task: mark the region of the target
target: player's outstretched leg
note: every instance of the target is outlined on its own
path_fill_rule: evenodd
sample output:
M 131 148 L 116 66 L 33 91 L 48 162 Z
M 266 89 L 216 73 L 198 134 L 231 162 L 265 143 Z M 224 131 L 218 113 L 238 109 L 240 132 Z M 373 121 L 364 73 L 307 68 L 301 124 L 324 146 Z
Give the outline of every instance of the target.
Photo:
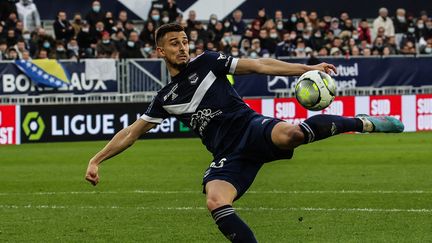
M 392 117 L 385 116 L 383 117 L 372 117 L 365 115 L 360 115 L 355 118 L 350 118 L 333 115 L 320 114 L 313 116 L 296 126 L 281 122 L 274 127 L 272 131 L 272 140 L 275 145 L 282 149 L 292 149 L 300 145 L 324 139 L 341 133 L 350 132 L 378 132 L 395 133 L 402 132 L 405 126 L 398 120 Z
M 237 194 L 236 190 L 233 185 L 225 181 L 219 180 L 214 180 L 206 183 L 206 188 L 207 206 L 213 217 L 219 229 L 224 235 L 227 238 L 232 242 L 243 242 L 252 243 L 257 242 L 253 233 L 247 224 L 246 224 L 238 217 L 233 208 L 232 204 Z
M 299 125 L 305 135 L 305 143 L 316 141 L 338 134 L 346 132 L 384 132 L 388 133 L 390 132 L 395 133 L 402 132 L 405 126 L 397 119 L 389 116 L 377 117 L 372 117 L 365 115 L 361 115 L 355 118 L 349 118 L 333 115 L 327 115 L 323 114 L 313 116 L 307 119 Z

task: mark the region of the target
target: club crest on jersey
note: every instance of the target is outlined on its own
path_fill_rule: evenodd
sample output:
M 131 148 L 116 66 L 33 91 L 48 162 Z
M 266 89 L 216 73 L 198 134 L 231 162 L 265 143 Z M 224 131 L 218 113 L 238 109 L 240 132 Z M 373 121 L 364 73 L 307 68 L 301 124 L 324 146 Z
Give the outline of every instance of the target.
M 191 85 L 192 85 L 196 84 L 199 78 L 197 74 L 198 73 L 194 73 L 190 75 L 189 75 L 188 79 Z
M 164 101 L 166 101 L 170 96 L 171 98 L 172 101 L 179 96 L 177 95 L 179 94 L 174 93 L 178 87 L 178 83 L 176 83 L 168 93 L 163 97 Z

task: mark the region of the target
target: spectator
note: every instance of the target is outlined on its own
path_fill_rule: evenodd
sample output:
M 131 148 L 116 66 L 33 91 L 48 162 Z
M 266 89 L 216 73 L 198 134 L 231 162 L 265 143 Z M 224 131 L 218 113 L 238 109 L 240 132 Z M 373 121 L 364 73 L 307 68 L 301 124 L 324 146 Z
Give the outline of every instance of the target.
M 80 31 L 81 29 L 81 25 L 83 24 L 82 17 L 80 13 L 76 13 L 74 16 L 74 18 L 71 24 L 72 27 L 74 31 L 74 36 L 72 37 L 76 37 Z
M 93 42 L 95 43 L 101 39 L 102 39 L 102 34 L 105 30 L 105 27 L 103 21 L 98 21 L 96 24 L 94 29 L 92 30 L 90 27 L 90 33 L 92 37 L 93 37 L 95 41 Z
M 302 38 L 298 38 L 300 39 L 297 39 L 297 42 L 296 47 L 294 51 L 295 53 L 293 54 L 297 57 L 306 57 L 306 48 L 305 50 L 306 46 L 304 40 Z
M 4 26 L 8 28 L 13 28 L 13 30 L 16 26 L 16 24 L 18 20 L 17 14 L 15 12 L 11 12 L 13 13 L 10 13 L 9 18 L 5 21 L 5 25 Z
M 216 27 L 217 22 L 218 24 L 218 19 L 216 14 L 211 14 L 207 25 L 207 30 L 211 32 L 214 32 Z
M 114 21 L 112 12 L 108 11 L 105 13 L 105 17 L 103 21 L 104 26 L 106 31 L 108 31 L 110 35 L 111 34 L 114 32 L 113 28 L 115 24 L 115 21 Z
M 24 28 L 25 30 L 29 30 L 31 32 L 41 27 L 41 23 L 39 13 L 36 6 L 33 2 L 33 0 L 20 0 L 16 5 L 18 15 L 19 19 L 23 21 Z
M 22 55 L 21 59 L 28 61 L 30 61 L 32 59 L 30 55 L 30 52 L 28 50 L 24 50 L 22 53 Z
M 346 19 L 345 21 L 344 19 L 344 24 L 342 28 L 343 31 L 348 31 L 353 32 L 355 29 L 353 25 L 353 23 L 351 19 Z
M 280 41 L 279 35 L 276 30 L 275 28 L 269 30 L 269 36 L 268 41 L 267 48 L 270 54 L 273 55 L 275 53 L 277 45 Z
M 214 30 L 210 32 L 212 36 L 212 40 L 214 43 L 218 43 L 220 42 L 222 38 L 224 33 L 223 29 L 223 25 L 222 23 L 218 21 L 215 26 L 215 28 Z
M 426 40 L 432 38 L 432 18 L 429 18 L 426 22 L 426 28 L 424 36 L 425 41 Z
M 311 47 L 315 50 L 320 50 L 323 46 L 324 48 L 325 42 L 324 37 L 322 32 L 321 30 L 317 30 L 311 38 L 310 43 L 311 43 Z
M 409 22 L 406 17 L 406 13 L 405 9 L 401 8 L 398 8 L 396 11 L 396 16 L 393 21 L 395 30 L 395 34 L 396 42 L 399 48 L 400 41 L 401 41 L 404 34 L 407 33 L 408 29 Z
M 24 26 L 22 21 L 18 20 L 16 23 L 15 29 L 14 29 L 16 34 L 18 37 L 22 37 L 22 33 L 24 32 Z
M 309 14 L 308 18 L 309 20 L 310 26 L 311 24 L 312 30 L 310 31 L 314 31 L 318 29 L 319 25 L 318 13 L 315 11 L 311 11 Z
M 43 49 L 42 49 L 38 51 L 37 54 L 36 59 L 48 59 L 48 54 L 47 50 Z
M 144 57 L 141 51 L 141 44 L 139 43 L 139 39 L 138 34 L 136 31 L 132 31 L 129 36 L 128 40 L 126 44 L 123 48 L 120 53 L 120 58 L 124 59 L 125 58 L 144 58 Z
M 154 42 L 154 37 L 155 29 L 152 21 L 147 21 L 144 25 L 142 30 L 139 36 L 140 41 L 145 44 L 147 43 L 152 45 Z
M 99 58 L 116 58 L 117 54 L 117 50 L 114 43 L 111 40 L 109 32 L 105 31 L 102 34 L 102 38 L 98 43 L 96 47 L 96 51 L 98 59 Z
M 209 42 L 211 40 L 212 36 L 210 32 L 206 30 L 205 29 L 201 21 L 196 21 L 195 24 L 195 28 L 194 28 L 198 33 L 199 39 L 203 40 L 205 42 Z
M 426 42 L 426 45 L 425 46 L 421 48 L 420 53 L 423 54 L 432 55 L 432 37 L 429 37 Z
M 373 23 L 373 29 L 375 37 L 379 28 L 379 27 L 383 27 L 385 31 L 385 33 L 384 31 L 385 36 L 394 36 L 395 34 L 395 32 L 393 22 L 388 16 L 388 10 L 385 8 L 383 7 L 379 9 L 379 16 L 375 19 Z
M 9 29 L 7 32 L 7 36 L 6 40 L 7 42 L 7 46 L 10 47 L 16 44 L 17 42 L 18 37 L 17 37 L 15 32 L 14 29 Z
M 121 22 L 123 27 L 124 25 L 125 27 L 125 25 L 128 20 L 128 16 L 126 11 L 125 10 L 121 10 L 118 15 L 118 17 L 117 22 Z
M 265 25 L 264 24 L 267 20 L 266 12 L 265 8 L 261 8 L 258 10 L 258 14 L 256 18 L 254 19 L 259 22 L 259 26 Z
M 369 27 L 369 25 L 366 19 L 362 19 L 358 28 L 359 40 L 361 41 L 365 40 L 368 44 L 371 44 L 372 40 L 371 35 L 371 31 Z
M 55 58 L 56 59 L 60 60 L 64 59 L 68 59 L 67 51 L 64 46 L 64 42 L 60 40 L 56 41 L 56 47 L 55 56 L 54 54 Z
M 400 51 L 401 54 L 408 55 L 415 55 L 416 53 L 416 51 L 414 43 L 411 41 L 406 41 L 403 45 L 402 49 Z
M 159 10 L 157 9 L 153 9 L 152 11 L 151 9 L 150 15 L 148 21 L 151 21 L 155 27 L 156 29 L 162 24 Z
M 21 58 L 22 58 L 22 53 L 28 49 L 26 46 L 26 44 L 24 40 L 25 39 L 20 38 L 19 40 L 18 38 L 17 44 L 14 46 L 13 46 L 17 52 L 18 53 L 18 57 Z
M 417 41 L 421 39 L 419 38 L 424 38 L 426 34 L 427 29 L 425 27 L 425 22 L 421 18 L 417 20 L 416 25 L 416 29 L 415 33 L 417 40 Z
M 334 17 L 331 21 L 330 29 L 336 37 L 337 36 L 342 32 L 340 31 L 342 31 L 339 26 L 339 19 L 335 18 Z
M 167 0 L 166 4 L 164 6 L 163 10 L 168 13 L 169 21 L 170 22 L 174 22 L 178 18 L 179 14 L 177 10 L 177 6 L 175 1 L 173 0 Z
M 188 30 L 189 32 L 195 25 L 196 20 L 197 22 L 196 18 L 196 14 L 195 10 L 190 10 L 188 14 L 188 18 L 186 22 L 187 22 Z
M 113 39 L 115 46 L 118 51 L 122 50 L 125 45 L 126 45 L 127 39 L 127 38 L 122 31 L 117 31 L 113 37 Z
M 80 49 L 80 57 L 85 58 L 89 58 L 94 56 L 94 51 L 92 47 L 97 41 L 95 37 L 91 34 L 90 33 L 90 27 L 88 23 L 84 23 L 80 31 L 77 36 L 77 42 Z
M 17 10 L 14 1 L 8 0 L 0 0 L 0 22 L 6 22 L 9 18 L 10 14 L 13 13 L 17 14 Z
M 384 41 L 382 37 L 377 37 L 374 42 L 373 47 L 374 50 L 378 50 L 379 53 L 382 54 L 384 46 Z
M 318 56 L 328 56 L 328 52 L 327 48 L 323 47 L 321 48 L 320 48 L 318 52 Z
M 94 0 L 92 3 L 92 8 L 87 14 L 85 18 L 85 19 L 89 25 L 91 31 L 95 31 L 94 30 L 96 27 L 96 23 L 101 22 L 103 21 L 105 16 L 103 12 L 101 10 L 101 4 L 99 0 Z
M 350 55 L 354 57 L 360 56 L 360 49 L 356 46 L 352 46 L 351 50 L 350 51 Z
M 8 49 L 7 43 L 4 39 L 0 39 L 0 60 L 4 60 L 6 59 L 7 47 Z
M 396 43 L 396 39 L 395 36 L 389 36 L 387 39 L 385 46 L 389 48 L 390 54 L 393 55 L 398 54 L 398 48 Z
M 53 25 L 55 35 L 57 40 L 68 41 L 74 36 L 74 29 L 71 25 L 67 19 L 67 17 L 65 11 L 59 11 L 57 17 L 57 18 Z
M 169 14 L 167 11 L 163 11 L 161 17 L 161 24 L 165 24 L 170 23 L 170 19 Z
M 389 47 L 387 46 L 386 45 L 383 49 L 382 54 L 382 56 L 387 56 L 391 55 L 391 51 Z
M 17 60 L 18 58 L 18 53 L 16 49 L 14 47 L 10 47 L 9 49 L 8 47 L 7 54 L 7 60 Z
M 291 34 L 287 32 L 288 33 L 283 34 L 283 41 L 277 44 L 275 55 L 277 57 L 286 56 L 290 56 L 294 55 L 294 51 L 296 47 L 295 44 L 296 38 L 291 35 Z
M 67 45 L 67 49 L 68 57 L 70 58 L 74 58 L 74 56 L 77 60 L 80 56 L 80 52 L 77 39 L 76 38 L 72 38 Z

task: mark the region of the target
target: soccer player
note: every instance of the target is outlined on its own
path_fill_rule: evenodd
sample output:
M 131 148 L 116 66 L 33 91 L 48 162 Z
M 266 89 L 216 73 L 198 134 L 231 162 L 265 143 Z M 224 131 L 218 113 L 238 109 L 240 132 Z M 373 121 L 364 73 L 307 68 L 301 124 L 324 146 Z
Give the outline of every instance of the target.
M 338 134 L 351 131 L 362 132 L 403 132 L 404 126 L 400 121 L 391 117 L 375 117 L 363 116 L 352 118 L 330 115 L 317 115 L 309 118 L 298 125 L 293 125 L 278 119 L 263 116 L 255 112 L 246 105 L 232 87 L 226 77 L 227 74 L 243 74 L 256 73 L 285 76 L 292 75 L 300 75 L 309 70 L 319 70 L 329 73 L 336 70 L 333 65 L 325 63 L 312 66 L 289 63 L 268 58 L 252 59 L 239 59 L 214 52 L 205 52 L 193 59 L 189 58 L 188 38 L 183 28 L 177 24 L 165 24 L 156 31 L 156 42 L 158 55 L 164 59 L 171 76 L 172 81 L 160 90 L 144 114 L 131 125 L 117 133 L 108 144 L 89 161 L 85 178 L 95 186 L 99 181 L 98 171 L 99 164 L 128 148 L 142 135 L 168 117 L 174 116 L 190 127 L 201 138 L 202 142 L 212 154 L 214 158 L 204 175 L 203 182 L 203 191 L 206 195 L 207 205 L 220 231 L 232 242 L 256 242 L 254 235 L 249 227 L 237 215 L 232 206 L 234 201 L 240 198 L 249 188 L 262 165 L 267 162 L 280 159 L 290 159 L 293 155 L 294 148 Z

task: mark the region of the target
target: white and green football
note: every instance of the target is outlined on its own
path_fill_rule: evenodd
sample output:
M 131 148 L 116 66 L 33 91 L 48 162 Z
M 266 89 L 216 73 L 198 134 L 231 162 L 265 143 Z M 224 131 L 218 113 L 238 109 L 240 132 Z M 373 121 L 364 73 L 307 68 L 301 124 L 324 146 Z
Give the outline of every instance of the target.
M 335 98 L 336 90 L 336 84 L 334 80 L 331 76 L 324 72 L 316 70 L 312 70 L 314 71 L 309 71 L 300 76 L 295 86 L 295 93 L 297 101 L 304 107 L 309 110 L 316 111 L 324 109 L 330 105 Z

